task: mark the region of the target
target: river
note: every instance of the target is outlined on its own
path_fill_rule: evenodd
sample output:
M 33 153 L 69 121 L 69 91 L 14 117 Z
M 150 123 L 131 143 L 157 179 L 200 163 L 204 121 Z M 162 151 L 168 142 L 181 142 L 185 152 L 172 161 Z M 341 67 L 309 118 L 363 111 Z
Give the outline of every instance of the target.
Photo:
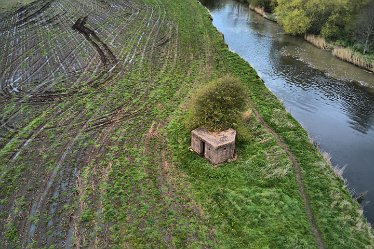
M 349 188 L 357 193 L 368 191 L 363 203 L 364 213 L 370 223 L 374 225 L 374 74 L 368 72 L 336 58 L 329 52 L 316 48 L 302 39 L 286 35 L 280 26 L 249 10 L 248 6 L 232 0 L 200 0 L 210 10 L 213 17 L 213 23 L 224 36 L 229 48 L 250 63 L 264 81 L 267 87 L 283 102 L 285 107 L 293 116 L 308 132 L 311 137 L 319 146 L 321 150 L 329 153 L 333 164 L 340 168 L 345 167 L 343 175 L 347 181 Z

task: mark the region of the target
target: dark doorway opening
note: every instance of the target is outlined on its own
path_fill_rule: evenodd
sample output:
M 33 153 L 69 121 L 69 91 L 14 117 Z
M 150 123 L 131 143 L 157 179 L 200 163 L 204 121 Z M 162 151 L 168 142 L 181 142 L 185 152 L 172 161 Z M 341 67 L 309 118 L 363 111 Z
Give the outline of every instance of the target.
M 204 156 L 205 154 L 205 142 L 203 141 L 200 142 L 201 150 L 201 155 Z

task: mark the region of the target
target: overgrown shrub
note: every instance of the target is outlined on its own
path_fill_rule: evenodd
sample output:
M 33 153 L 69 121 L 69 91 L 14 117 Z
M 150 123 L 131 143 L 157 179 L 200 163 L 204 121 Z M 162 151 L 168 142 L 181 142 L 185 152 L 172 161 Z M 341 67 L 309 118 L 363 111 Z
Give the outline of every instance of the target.
M 235 128 L 240 127 L 243 122 L 242 113 L 245 109 L 247 105 L 249 96 L 248 95 L 247 90 L 239 80 L 230 76 L 225 76 L 225 77 L 215 80 L 205 85 L 197 90 L 192 99 L 189 112 L 186 123 L 189 129 L 193 129 L 197 127 L 202 127 L 212 131 L 218 131 L 230 128 Z

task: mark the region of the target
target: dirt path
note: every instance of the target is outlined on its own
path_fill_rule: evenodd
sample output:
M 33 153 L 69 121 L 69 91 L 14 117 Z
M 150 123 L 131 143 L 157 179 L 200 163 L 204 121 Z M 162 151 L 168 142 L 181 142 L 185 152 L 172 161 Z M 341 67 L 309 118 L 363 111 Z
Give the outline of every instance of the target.
M 322 249 L 326 248 L 323 241 L 322 237 L 320 233 L 311 207 L 309 201 L 302 178 L 301 168 L 296 158 L 292 153 L 287 145 L 284 141 L 265 121 L 260 114 L 256 109 L 252 107 L 253 113 L 255 114 L 256 118 L 265 128 L 268 131 L 273 135 L 277 142 L 280 147 L 285 151 L 292 163 L 293 167 L 295 171 L 297 184 L 299 189 L 300 195 L 303 201 L 308 220 L 312 228 L 313 236 L 314 234 L 315 241 L 319 248 Z

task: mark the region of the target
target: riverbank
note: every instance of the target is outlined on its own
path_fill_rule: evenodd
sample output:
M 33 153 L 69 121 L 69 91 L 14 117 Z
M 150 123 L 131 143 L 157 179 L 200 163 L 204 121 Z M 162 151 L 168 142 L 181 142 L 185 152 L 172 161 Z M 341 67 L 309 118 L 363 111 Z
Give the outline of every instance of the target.
M 367 58 L 369 57 L 363 55 L 363 54 L 356 52 L 349 48 L 337 45 L 330 43 L 327 42 L 323 37 L 310 34 L 306 34 L 304 37 L 305 40 L 317 47 L 321 49 L 328 50 L 330 50 L 333 55 L 338 58 L 361 68 L 374 72 L 374 60 L 371 60 Z
M 79 77 L 73 86 L 67 85 L 70 80 L 64 80 L 58 87 L 58 93 L 69 93 L 48 98 L 29 93 L 9 96 L 1 102 L 4 112 L 1 117 L 7 126 L 2 131 L 0 162 L 1 211 L 0 218 L 0 247 L 9 248 L 77 247 L 128 248 L 267 248 L 370 248 L 374 246 L 372 229 L 363 216 L 360 207 L 350 196 L 344 184 L 310 141 L 306 132 L 284 108 L 282 104 L 267 88 L 250 65 L 228 49 L 222 37 L 212 24 L 207 10 L 196 1 L 174 0 L 138 0 L 125 2 L 125 6 L 118 6 L 119 1 L 107 6 L 101 1 L 79 1 L 87 8 L 95 9 L 87 20 L 96 42 L 106 56 L 113 55 L 115 59 L 105 57 L 103 73 L 84 71 L 99 76 L 84 83 L 85 75 Z M 200 85 L 227 74 L 237 76 L 249 90 L 251 117 L 244 127 L 251 136 L 237 144 L 238 160 L 214 168 L 204 159 L 189 151 L 190 132 L 184 125 L 189 99 Z M 74 1 L 64 0 L 62 12 L 78 20 L 82 16 Z M 62 38 L 72 36 L 75 41 L 87 37 L 68 28 Z M 84 62 L 85 50 L 93 51 L 94 56 L 89 62 L 101 61 L 94 49 L 86 49 L 75 55 Z M 57 54 L 49 43 L 39 60 Z M 45 29 L 44 22 L 31 22 L 34 30 Z M 8 53 L 20 56 L 24 51 L 9 53 L 17 46 L 6 46 Z M 50 16 L 49 10 L 48 6 L 41 9 L 47 12 L 40 16 Z M 7 22 L 6 28 L 14 26 Z M 41 92 L 43 84 L 36 89 Z M 53 86 L 48 85 L 48 94 Z
M 304 34 L 304 40 L 321 49 L 330 50 L 333 56 L 337 57 L 341 60 L 349 63 L 364 69 L 374 72 L 374 60 L 369 58 L 372 58 L 373 56 L 369 57 L 362 54 L 358 52 L 356 52 L 349 48 L 327 42 L 323 37 L 310 34 Z M 273 22 L 277 22 L 275 15 L 271 13 L 266 12 L 263 7 L 255 6 L 249 4 L 249 9 L 255 12 L 265 18 Z

